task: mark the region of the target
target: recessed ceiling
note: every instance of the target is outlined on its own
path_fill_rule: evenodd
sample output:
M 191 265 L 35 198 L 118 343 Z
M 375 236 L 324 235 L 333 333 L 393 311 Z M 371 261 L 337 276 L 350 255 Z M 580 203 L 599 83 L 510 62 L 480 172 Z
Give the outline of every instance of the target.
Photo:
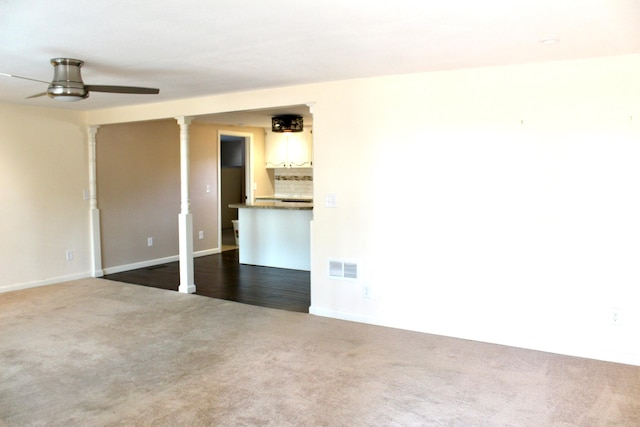
M 272 116 L 287 114 L 299 115 L 303 117 L 304 127 L 312 127 L 313 122 L 313 118 L 310 112 L 310 108 L 305 105 L 296 105 L 265 109 L 231 112 L 197 116 L 194 119 L 199 122 L 212 123 L 237 126 L 244 127 L 242 126 L 260 127 L 270 129 L 272 125 L 271 120 Z
M 640 53 L 640 0 L 450 0 L 446 1 L 386 0 L 183 0 L 179 2 L 164 0 L 114 0 L 82 4 L 75 0 L 0 0 L 0 72 L 50 81 L 54 72 L 48 60 L 55 57 L 69 57 L 84 60 L 83 76 L 86 84 L 160 87 L 160 95 L 133 95 L 94 93 L 85 101 L 61 104 L 47 97 L 24 99 L 47 88 L 43 83 L 0 77 L 0 101 L 46 107 L 87 110 L 324 81 L 383 75 L 608 56 Z M 560 40 L 552 45 L 539 42 L 546 39 Z

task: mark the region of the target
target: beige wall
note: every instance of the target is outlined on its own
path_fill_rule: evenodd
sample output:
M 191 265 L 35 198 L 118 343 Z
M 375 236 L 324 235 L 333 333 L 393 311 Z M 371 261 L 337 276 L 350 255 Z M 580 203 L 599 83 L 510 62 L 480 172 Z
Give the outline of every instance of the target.
M 103 125 L 99 128 L 97 140 L 98 203 L 101 213 L 102 252 L 103 266 L 108 272 L 134 267 L 140 264 L 152 264 L 178 256 L 178 215 L 180 211 L 180 151 L 179 128 L 175 118 L 131 123 Z M 189 129 L 190 180 L 190 207 L 193 219 L 194 252 L 209 252 L 218 250 L 219 221 L 218 216 L 218 134 L 223 129 L 237 132 L 237 128 L 193 121 Z M 242 131 L 253 136 L 256 158 L 263 157 L 263 129 L 242 127 Z M 256 175 L 262 182 L 264 173 L 258 169 Z M 148 237 L 153 238 L 153 247 L 146 246 Z M 198 239 L 198 231 L 203 231 L 204 239 Z
M 640 205 L 635 199 L 640 190 L 640 78 L 640 55 L 587 60 L 383 77 L 272 89 L 117 109 L 86 112 L 89 124 L 100 124 L 314 103 L 314 197 L 316 201 L 312 231 L 312 311 L 317 314 L 549 351 L 640 364 L 640 307 L 638 259 L 640 255 Z M 326 275 L 328 258 L 352 260 L 359 264 L 358 281 L 333 280 Z M 615 327 L 610 322 L 611 307 L 622 309 L 624 321 Z M 323 207 L 325 194 L 337 194 L 338 208 Z M 399 209 L 404 220 L 390 224 Z M 364 298 L 366 287 L 376 298 Z
M 0 276 L 0 291 L 27 287 L 33 284 L 45 284 L 88 275 L 89 269 L 88 222 L 88 202 L 83 199 L 83 190 L 88 189 L 88 179 L 86 130 L 84 124 L 84 114 L 43 108 L 31 108 L 4 104 L 0 104 L 0 262 L 2 269 Z M 74 260 L 66 261 L 66 250 L 74 251 Z
M 218 247 L 219 222 L 218 215 L 218 203 L 219 197 L 217 192 L 218 186 L 218 130 L 217 126 L 192 123 L 189 128 L 190 184 L 190 198 L 193 223 L 193 246 L 194 252 L 214 249 Z M 198 240 L 198 231 L 204 231 L 204 239 Z M 174 220 L 177 233 L 177 214 Z M 210 186 L 210 192 L 206 193 L 206 186 Z M 178 255 L 177 245 L 173 255 Z
M 175 120 L 106 125 L 99 128 L 97 136 L 97 160 L 98 204 L 101 214 L 101 225 L 103 268 L 108 268 L 177 255 L 178 249 L 178 238 L 177 221 L 180 205 L 179 128 Z M 153 238 L 153 247 L 146 246 L 148 237 Z

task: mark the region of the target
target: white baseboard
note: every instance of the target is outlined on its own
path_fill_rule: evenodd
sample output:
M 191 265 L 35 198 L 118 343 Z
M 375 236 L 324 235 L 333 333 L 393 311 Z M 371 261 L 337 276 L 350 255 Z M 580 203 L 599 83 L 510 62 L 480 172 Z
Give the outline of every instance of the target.
M 211 255 L 220 253 L 223 251 L 219 248 L 213 248 L 215 249 L 211 249 L 194 252 L 194 257 L 199 257 Z
M 29 282 L 0 286 L 0 293 L 56 284 L 69 281 L 87 278 L 94 277 L 90 272 L 85 272 L 66 276 L 62 276 L 41 280 Z M 113 267 L 103 268 L 96 277 L 101 277 L 105 274 L 110 274 L 158 265 L 164 264 L 170 262 L 179 261 L 178 255 L 161 258 Z M 198 257 L 216 254 L 222 251 L 218 248 L 211 249 L 195 252 L 193 257 Z
M 134 263 L 111 267 L 103 267 L 103 271 L 105 275 L 112 274 L 159 265 L 179 261 L 179 255 L 174 255 L 168 257 L 153 259 Z M 221 252 L 220 248 L 215 248 L 194 252 L 194 258 L 216 254 Z
M 178 255 L 173 256 L 149 260 L 128 264 L 111 267 L 103 267 L 103 271 L 105 275 L 118 273 L 131 270 L 140 269 L 172 262 L 178 261 Z
M 309 308 L 309 314 L 319 316 L 360 323 L 372 324 L 373 325 L 391 327 L 391 326 L 386 324 L 375 318 L 370 316 L 356 315 L 356 314 L 332 310 L 311 306 Z
M 459 336 L 425 331 L 417 329 L 407 328 L 406 325 L 396 325 L 385 323 L 377 319 L 370 316 L 366 316 L 311 306 L 309 309 L 309 314 L 342 320 L 406 330 L 449 337 L 459 339 L 471 340 L 493 344 L 513 347 L 531 350 L 565 355 L 573 357 L 578 357 L 609 362 L 640 366 L 640 354 L 627 353 L 605 349 L 600 349 L 596 351 L 585 349 L 578 351 L 570 351 L 566 348 L 559 348 L 552 346 L 537 345 L 529 346 L 524 343 L 515 343 L 509 339 L 496 339 L 496 337 L 482 336 Z
M 7 285 L 0 287 L 0 293 L 20 290 L 38 287 L 43 286 L 52 285 L 64 282 L 82 279 L 92 277 L 90 272 L 86 272 L 65 276 L 61 276 L 48 279 L 29 282 Z

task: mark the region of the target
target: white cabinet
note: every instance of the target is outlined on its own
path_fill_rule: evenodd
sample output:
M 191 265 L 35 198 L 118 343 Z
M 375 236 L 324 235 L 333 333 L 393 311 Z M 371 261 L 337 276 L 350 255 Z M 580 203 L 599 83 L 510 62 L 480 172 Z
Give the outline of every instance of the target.
M 267 132 L 265 143 L 265 168 L 308 168 L 312 167 L 312 137 L 310 129 L 306 129 L 302 132 L 290 133 L 279 133 Z

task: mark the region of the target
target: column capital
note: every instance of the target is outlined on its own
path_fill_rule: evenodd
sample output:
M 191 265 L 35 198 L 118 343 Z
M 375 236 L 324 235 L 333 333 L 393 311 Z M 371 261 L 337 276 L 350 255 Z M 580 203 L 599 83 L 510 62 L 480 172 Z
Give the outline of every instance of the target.
M 89 134 L 91 137 L 95 137 L 99 128 L 100 128 L 100 125 L 91 125 L 87 126 Z
M 184 125 L 190 125 L 193 119 L 193 117 L 189 116 L 177 116 L 179 117 L 175 117 L 179 125 L 183 126 Z

